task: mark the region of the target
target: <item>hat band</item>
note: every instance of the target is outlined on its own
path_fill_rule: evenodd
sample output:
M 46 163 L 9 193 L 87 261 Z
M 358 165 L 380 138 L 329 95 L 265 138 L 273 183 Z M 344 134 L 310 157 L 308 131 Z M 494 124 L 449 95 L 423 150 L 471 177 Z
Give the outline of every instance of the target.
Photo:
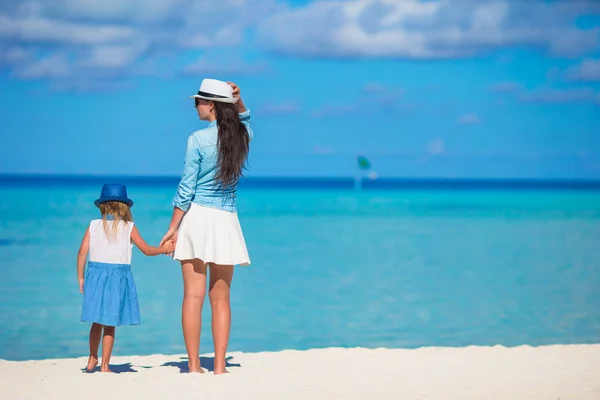
M 229 98 L 228 96 L 216 95 L 217 94 L 207 93 L 209 92 L 198 91 L 197 95 L 205 97 L 214 98 Z

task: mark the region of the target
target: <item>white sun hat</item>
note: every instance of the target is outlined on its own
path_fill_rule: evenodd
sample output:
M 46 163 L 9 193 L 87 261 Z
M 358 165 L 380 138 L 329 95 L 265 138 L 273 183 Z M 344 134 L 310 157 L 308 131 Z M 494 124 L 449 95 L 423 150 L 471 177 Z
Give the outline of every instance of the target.
M 237 97 L 233 97 L 233 91 L 231 86 L 226 82 L 214 79 L 203 79 L 200 86 L 199 90 L 196 95 L 191 96 L 189 97 L 213 101 L 228 103 L 236 103 L 238 99 Z

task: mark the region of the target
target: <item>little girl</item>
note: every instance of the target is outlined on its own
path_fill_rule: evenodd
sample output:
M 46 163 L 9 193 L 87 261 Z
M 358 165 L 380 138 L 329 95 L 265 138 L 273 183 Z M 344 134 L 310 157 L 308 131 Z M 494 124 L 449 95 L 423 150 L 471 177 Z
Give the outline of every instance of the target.
M 148 246 L 133 223 L 130 208 L 134 203 L 127 197 L 126 186 L 118 184 L 105 184 L 99 198 L 94 204 L 99 207 L 102 217 L 91 222 L 83 237 L 77 260 L 77 270 L 80 292 L 84 294 L 81 321 L 93 323 L 89 335 L 89 347 L 90 353 L 86 371 L 93 372 L 98 364 L 98 349 L 102 336 L 102 361 L 100 371 L 110 373 L 109 364 L 112 351 L 116 326 L 141 324 L 136 286 L 130 267 L 132 255 L 132 242 L 146 255 L 152 256 L 174 252 L 173 240 L 158 247 Z M 84 266 L 89 251 L 88 268 L 84 279 Z

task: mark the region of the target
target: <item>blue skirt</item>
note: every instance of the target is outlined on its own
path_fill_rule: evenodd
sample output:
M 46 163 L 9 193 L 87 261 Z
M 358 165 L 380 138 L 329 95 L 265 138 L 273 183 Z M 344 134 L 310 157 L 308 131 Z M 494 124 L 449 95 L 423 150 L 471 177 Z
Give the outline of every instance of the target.
M 115 264 L 99 262 L 88 262 L 88 267 L 84 283 L 83 304 L 81 318 L 81 322 L 93 322 L 108 326 L 136 325 L 141 323 L 137 292 L 130 265 L 126 264 Z

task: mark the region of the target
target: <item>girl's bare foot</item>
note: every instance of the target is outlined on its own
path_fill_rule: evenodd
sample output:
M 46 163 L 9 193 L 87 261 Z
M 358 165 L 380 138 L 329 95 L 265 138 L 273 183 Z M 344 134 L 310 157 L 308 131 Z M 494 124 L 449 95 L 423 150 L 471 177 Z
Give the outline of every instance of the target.
M 219 370 L 215 369 L 214 371 L 214 375 L 227 374 L 230 372 L 223 368 L 221 369 L 217 369 Z
M 88 363 L 86 369 L 87 372 L 93 372 L 97 366 L 99 361 L 97 357 L 89 356 Z

